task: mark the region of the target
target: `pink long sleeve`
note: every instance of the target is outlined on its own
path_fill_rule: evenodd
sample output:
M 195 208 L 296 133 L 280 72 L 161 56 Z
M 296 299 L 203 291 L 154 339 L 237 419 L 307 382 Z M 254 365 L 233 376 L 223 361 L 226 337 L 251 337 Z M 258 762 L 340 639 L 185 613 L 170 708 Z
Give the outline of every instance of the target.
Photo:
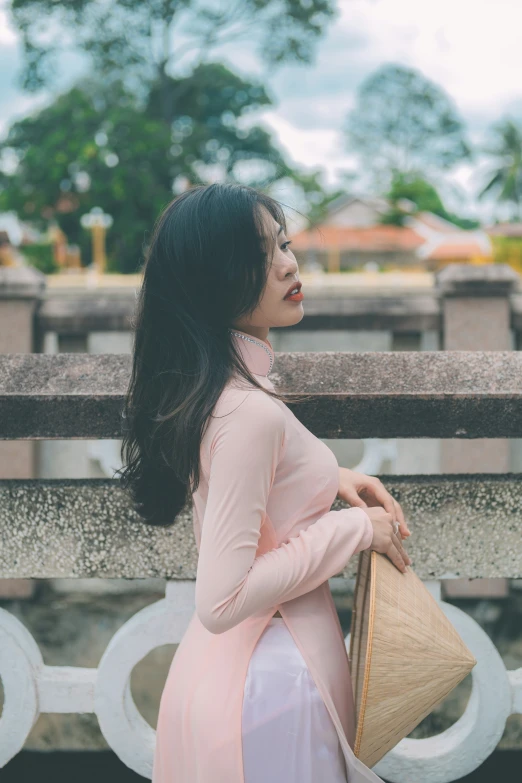
M 284 445 L 285 419 L 283 411 L 262 392 L 248 392 L 231 414 L 212 421 L 211 431 L 209 488 L 202 528 L 196 582 L 196 611 L 202 624 L 212 633 L 221 633 L 233 627 L 254 613 L 303 595 L 342 571 L 351 557 L 371 544 L 373 529 L 369 518 L 362 508 L 354 507 L 326 513 L 286 543 L 256 558 L 261 525 L 265 516 L 269 494 Z

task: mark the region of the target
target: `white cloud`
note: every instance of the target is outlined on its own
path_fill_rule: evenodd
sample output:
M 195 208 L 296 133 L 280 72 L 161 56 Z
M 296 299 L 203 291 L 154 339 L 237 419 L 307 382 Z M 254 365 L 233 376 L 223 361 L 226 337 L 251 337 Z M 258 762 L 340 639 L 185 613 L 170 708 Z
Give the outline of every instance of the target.
M 6 11 L 0 7 L 0 46 L 10 45 L 16 42 L 17 37 L 15 31 L 11 28 Z
M 520 31 L 522 20 L 522 6 L 518 0 L 442 0 L 420 4 L 414 0 L 354 0 L 343 4 L 343 24 L 350 23 L 371 30 L 371 49 L 380 53 L 382 61 L 393 57 L 420 69 L 427 76 L 442 84 L 456 101 L 463 112 L 487 112 L 493 115 L 499 106 L 520 95 L 520 68 L 522 61 L 520 42 Z M 405 44 L 401 36 L 407 28 L 413 31 L 410 40 Z
M 336 173 L 339 169 L 354 168 L 356 159 L 346 154 L 342 144 L 342 137 L 336 128 L 299 129 L 276 111 L 263 113 L 263 123 L 271 129 L 285 150 L 291 162 L 311 171 L 320 168 L 324 169 L 324 184 L 333 185 L 337 179 Z
M 341 128 L 355 98 L 357 87 L 375 69 L 386 62 L 398 62 L 417 68 L 426 76 L 442 86 L 453 100 L 468 126 L 471 140 L 481 144 L 488 127 L 507 112 L 522 115 L 522 85 L 520 81 L 522 58 L 520 35 L 522 20 L 522 3 L 518 0 L 499 0 L 494 4 L 489 0 L 439 0 L 435 3 L 420 3 L 416 0 L 340 0 L 340 16 L 319 45 L 316 63 L 307 70 L 293 66 L 279 70 L 272 76 L 271 85 L 280 102 L 276 110 L 266 115 L 284 146 L 297 162 L 325 166 L 330 179 L 337 168 L 350 167 L 352 161 L 343 149 Z M 450 207 L 462 208 L 462 197 L 472 200 L 480 187 L 479 180 L 484 168 L 481 162 L 478 170 L 469 166 L 460 166 L 449 179 L 446 191 Z M 483 214 L 487 206 L 476 205 L 469 211 Z

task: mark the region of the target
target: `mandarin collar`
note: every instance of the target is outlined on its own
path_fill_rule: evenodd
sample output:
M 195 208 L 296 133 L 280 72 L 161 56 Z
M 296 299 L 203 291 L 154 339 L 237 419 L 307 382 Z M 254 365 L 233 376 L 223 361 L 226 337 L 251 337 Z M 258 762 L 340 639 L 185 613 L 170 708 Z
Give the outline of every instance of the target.
M 275 355 L 273 348 L 270 342 L 253 337 L 247 333 L 237 329 L 229 329 L 230 332 L 248 368 L 253 374 L 258 375 L 267 376 L 271 370 L 273 366 Z

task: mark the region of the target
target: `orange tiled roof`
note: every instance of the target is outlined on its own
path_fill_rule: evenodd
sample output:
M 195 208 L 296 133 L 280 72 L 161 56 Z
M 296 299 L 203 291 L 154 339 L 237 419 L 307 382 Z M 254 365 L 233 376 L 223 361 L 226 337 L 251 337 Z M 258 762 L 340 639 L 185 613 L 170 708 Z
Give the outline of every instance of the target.
M 448 242 L 438 246 L 425 258 L 436 260 L 461 259 L 469 259 L 474 257 L 487 255 L 482 247 L 477 243 L 470 242 L 465 244 L 453 243 Z
M 446 234 L 449 233 L 461 233 L 462 229 L 458 226 L 443 218 L 431 212 L 420 212 L 414 215 L 415 221 L 422 223 L 428 227 L 438 232 Z
M 522 223 L 504 223 L 491 226 L 485 230 L 491 236 L 516 237 L 522 237 Z
M 306 250 L 310 249 L 327 250 L 332 247 L 347 251 L 356 250 L 367 252 L 379 252 L 412 251 L 424 244 L 425 240 L 410 228 L 391 225 L 379 225 L 358 228 L 326 225 L 322 225 L 309 231 L 303 231 L 291 236 L 293 250 Z

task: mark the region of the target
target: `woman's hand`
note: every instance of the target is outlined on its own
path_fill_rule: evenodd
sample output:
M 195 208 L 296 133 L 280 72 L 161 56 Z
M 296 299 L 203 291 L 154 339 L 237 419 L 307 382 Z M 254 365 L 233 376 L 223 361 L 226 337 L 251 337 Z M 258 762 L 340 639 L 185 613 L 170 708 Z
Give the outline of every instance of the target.
M 368 507 L 364 509 L 370 518 L 373 529 L 373 537 L 372 542 L 369 548 L 386 555 L 399 570 L 404 573 L 407 566 L 411 564 L 411 560 L 404 549 L 402 543 L 399 532 L 395 533 L 396 524 L 392 518 L 392 515 L 387 512 L 381 507 Z
M 408 528 L 400 505 L 385 488 L 381 481 L 376 477 L 363 474 L 340 466 L 339 471 L 339 488 L 337 497 L 346 502 L 351 506 L 358 506 L 367 510 L 368 507 L 382 506 L 387 513 L 391 515 L 392 521 L 399 521 L 399 534 L 403 539 L 412 534 Z

